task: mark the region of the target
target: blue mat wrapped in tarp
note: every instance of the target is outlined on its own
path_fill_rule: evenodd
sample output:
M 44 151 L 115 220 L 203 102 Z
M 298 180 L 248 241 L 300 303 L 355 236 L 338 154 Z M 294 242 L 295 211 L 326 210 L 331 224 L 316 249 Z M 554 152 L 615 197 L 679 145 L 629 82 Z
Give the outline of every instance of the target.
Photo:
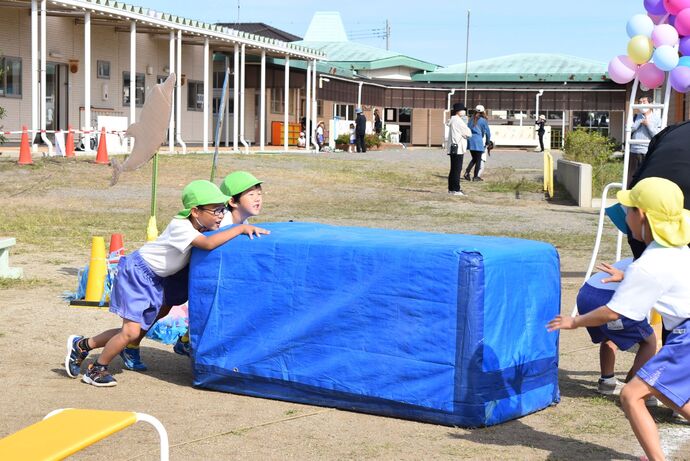
M 559 400 L 558 377 L 558 334 L 546 332 L 545 324 L 560 311 L 560 278 L 558 253 L 547 243 L 516 239 L 343 227 L 306 223 L 277 223 L 262 225 L 273 233 L 254 240 L 241 236 L 211 252 L 194 249 L 191 259 L 189 309 L 193 361 L 194 385 L 217 390 L 431 422 L 468 427 L 492 425 L 542 409 Z

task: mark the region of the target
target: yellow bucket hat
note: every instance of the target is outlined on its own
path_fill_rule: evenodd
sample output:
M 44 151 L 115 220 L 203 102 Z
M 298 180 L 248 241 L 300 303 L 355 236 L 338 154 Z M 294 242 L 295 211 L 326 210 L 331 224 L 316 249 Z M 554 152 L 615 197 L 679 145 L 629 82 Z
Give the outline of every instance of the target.
M 657 177 L 650 177 L 642 180 L 634 186 L 631 190 L 619 191 L 617 197 L 620 203 L 627 207 L 636 207 L 645 212 L 655 241 L 660 244 L 667 247 L 675 247 L 690 244 L 690 211 L 684 209 L 684 196 L 680 188 L 672 181 Z

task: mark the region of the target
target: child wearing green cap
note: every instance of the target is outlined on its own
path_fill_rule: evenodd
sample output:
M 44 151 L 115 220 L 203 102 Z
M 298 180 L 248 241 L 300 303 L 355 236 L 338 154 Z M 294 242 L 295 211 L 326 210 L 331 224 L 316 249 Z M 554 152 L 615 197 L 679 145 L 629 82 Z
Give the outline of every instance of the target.
M 207 236 L 201 232 L 219 229 L 222 218 L 227 210 L 226 205 L 229 199 L 215 184 L 204 180 L 191 181 L 182 192 L 183 209 L 174 218 L 163 232 L 155 241 L 149 242 L 133 253 L 120 259 L 111 294 L 110 311 L 122 317 L 122 327 L 108 330 L 92 337 L 73 335 L 68 338 L 65 368 L 68 376 L 75 378 L 79 376 L 82 363 L 92 349 L 104 347 L 97 360 L 89 366 L 82 379 L 86 383 L 101 387 L 115 386 L 117 382 L 108 371 L 108 365 L 130 343 L 138 339 L 142 330 L 148 330 L 155 321 L 158 313 L 163 305 L 173 305 L 187 294 L 186 278 L 176 277 L 188 264 L 192 246 L 210 251 L 241 234 L 246 234 L 251 238 L 270 232 L 254 226 L 241 225 Z
M 668 407 L 678 412 L 686 418 L 690 418 L 690 284 L 686 279 L 690 269 L 690 211 L 683 209 L 684 197 L 679 187 L 669 180 L 651 176 L 638 182 L 632 189 L 618 192 L 617 197 L 626 210 L 626 222 L 634 238 L 645 243 L 646 248 L 641 256 L 616 277 L 622 282 L 608 303 L 584 315 L 573 317 L 558 315 L 546 325 L 549 331 L 599 326 L 624 316 L 633 320 L 642 321 L 653 306 L 662 317 L 664 327 L 672 332 L 658 353 L 644 364 L 623 388 L 621 394 L 621 404 L 639 442 L 650 460 L 665 460 L 655 422 L 645 406 L 645 399 L 651 395 L 661 400 Z
M 243 224 L 248 224 L 248 218 L 259 216 L 262 206 L 262 181 L 259 180 L 250 173 L 243 171 L 236 171 L 226 176 L 220 186 L 221 192 L 230 197 L 228 202 L 229 212 L 223 218 L 220 224 L 220 227 Z M 178 339 L 173 348 L 174 352 L 183 355 L 190 355 L 191 349 L 188 332 Z

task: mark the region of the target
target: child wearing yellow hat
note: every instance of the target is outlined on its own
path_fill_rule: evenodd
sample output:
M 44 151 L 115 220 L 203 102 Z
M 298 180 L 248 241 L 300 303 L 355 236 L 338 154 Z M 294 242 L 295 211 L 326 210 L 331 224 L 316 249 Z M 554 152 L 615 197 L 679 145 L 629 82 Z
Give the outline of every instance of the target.
M 149 242 L 133 253 L 120 259 L 111 294 L 110 311 L 122 317 L 122 327 L 108 330 L 89 338 L 73 335 L 68 338 L 65 368 L 68 376 L 75 378 L 79 376 L 82 363 L 92 349 L 104 347 L 97 360 L 89 366 L 82 379 L 86 383 L 101 387 L 112 387 L 118 383 L 108 371 L 108 365 L 129 343 L 138 339 L 142 330 L 148 330 L 155 321 L 161 306 L 175 304 L 170 300 L 186 295 L 186 280 L 175 276 L 187 266 L 192 247 L 212 250 L 242 233 L 252 238 L 269 232 L 255 226 L 241 225 L 207 236 L 201 232 L 218 229 L 225 212 L 229 197 L 222 193 L 215 184 L 204 180 L 191 181 L 182 192 L 183 209 L 174 218 L 163 232 L 155 241 Z
M 655 422 L 645 406 L 645 399 L 651 395 L 656 397 L 686 418 L 690 418 L 690 317 L 690 284 L 687 279 L 690 269 L 690 211 L 683 209 L 684 198 L 681 189 L 674 183 L 663 178 L 651 177 L 642 180 L 630 190 L 617 192 L 618 201 L 626 208 L 626 221 L 634 238 L 647 244 L 644 253 L 621 274 L 622 282 L 613 297 L 607 304 L 584 315 L 573 317 L 558 315 L 547 324 L 549 331 L 599 326 L 624 316 L 634 320 L 643 320 L 653 306 L 661 314 L 665 328 L 672 331 L 661 350 L 640 368 L 635 377 L 621 391 L 621 404 L 636 436 L 650 460 L 663 460 L 664 456 Z

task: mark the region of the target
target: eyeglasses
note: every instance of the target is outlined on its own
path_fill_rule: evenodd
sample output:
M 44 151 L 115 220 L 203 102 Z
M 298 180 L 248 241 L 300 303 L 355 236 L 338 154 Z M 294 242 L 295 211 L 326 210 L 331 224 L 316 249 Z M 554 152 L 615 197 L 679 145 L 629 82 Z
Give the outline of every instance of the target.
M 212 209 L 198 207 L 202 211 L 206 211 L 212 213 L 214 216 L 221 217 L 225 215 L 225 213 L 229 210 L 225 207 L 220 207 Z

